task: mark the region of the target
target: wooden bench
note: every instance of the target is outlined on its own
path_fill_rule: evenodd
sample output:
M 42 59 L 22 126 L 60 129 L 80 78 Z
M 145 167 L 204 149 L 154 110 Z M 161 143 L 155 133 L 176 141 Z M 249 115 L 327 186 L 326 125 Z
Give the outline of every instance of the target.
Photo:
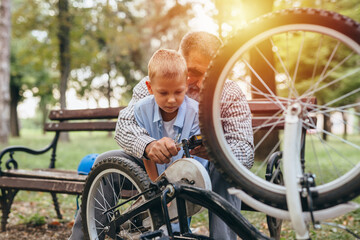
M 56 213 L 58 218 L 62 219 L 56 195 L 57 193 L 76 194 L 81 194 L 86 177 L 83 175 L 78 175 L 76 171 L 69 171 L 55 169 L 57 144 L 58 144 L 59 136 L 61 132 L 76 131 L 114 131 L 119 111 L 125 107 L 119 107 L 117 108 L 105 108 L 78 110 L 54 110 L 50 112 L 49 117 L 52 122 L 45 124 L 45 131 L 50 131 L 55 132 L 54 140 L 48 146 L 41 150 L 35 150 L 25 147 L 13 146 L 5 148 L 0 154 L 0 182 L 1 194 L 0 201 L 2 213 L 1 227 L 2 231 L 5 231 L 8 217 L 14 197 L 19 190 L 38 191 L 51 193 Z M 273 116 L 276 112 L 280 117 L 282 110 L 275 104 L 263 99 L 249 101 L 250 110 L 254 116 L 252 124 L 256 127 L 277 119 L 269 119 L 268 115 Z M 16 161 L 14 157 L 15 152 L 24 152 L 35 155 L 42 154 L 51 150 L 52 152 L 48 169 L 30 170 L 19 169 Z M 2 169 L 1 161 L 7 153 L 11 157 L 4 163 L 7 169 Z M 276 129 L 282 129 L 284 125 L 283 121 L 276 124 Z M 254 210 L 244 204 L 242 204 L 242 210 Z M 310 101 L 314 104 L 314 98 Z M 265 125 L 264 129 L 268 128 Z
M 58 218 L 62 218 L 56 194 L 61 193 L 77 195 L 82 193 L 83 188 L 86 176 L 82 175 L 78 175 L 76 171 L 55 169 L 56 161 L 56 152 L 60 134 L 61 132 L 78 131 L 114 131 L 119 111 L 124 107 L 116 108 L 105 108 L 78 110 L 54 110 L 50 112 L 49 117 L 52 122 L 46 124 L 44 128 L 46 132 L 55 132 L 55 135 L 51 143 L 45 148 L 40 150 L 36 150 L 21 146 L 11 146 L 2 150 L 0 154 L 0 187 L 1 191 L 0 202 L 2 214 L 1 225 L 1 230 L 5 232 L 8 217 L 10 213 L 12 203 L 14 198 L 19 190 L 47 192 L 51 193 L 56 213 Z M 51 150 L 50 162 L 48 168 L 44 169 L 39 169 L 29 170 L 19 169 L 18 163 L 13 156 L 17 152 L 23 152 L 35 155 L 43 154 Z M 4 162 L 4 157 L 9 154 L 9 159 Z

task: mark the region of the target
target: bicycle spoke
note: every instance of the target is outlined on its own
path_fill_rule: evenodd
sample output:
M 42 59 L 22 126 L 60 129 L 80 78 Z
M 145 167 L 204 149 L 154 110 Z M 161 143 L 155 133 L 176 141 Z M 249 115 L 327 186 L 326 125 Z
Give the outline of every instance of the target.
M 291 77 L 290 76 L 289 72 L 284 63 L 278 51 L 275 51 L 277 58 L 281 64 L 282 67 L 287 77 L 288 81 L 293 82 Z M 272 48 L 276 47 L 271 37 L 270 39 L 270 43 L 271 41 Z M 290 88 L 290 94 L 289 94 L 291 97 L 293 89 L 294 88 Z
M 121 194 L 123 187 L 123 186 L 125 182 L 125 180 L 123 180 L 121 184 L 121 187 L 120 187 L 119 188 L 119 193 L 117 197 L 118 197 L 119 201 L 123 200 L 122 199 L 122 195 Z M 125 177 L 121 175 L 121 177 L 119 179 L 122 177 L 124 178 Z M 119 183 L 119 187 L 120 185 Z
M 308 108 L 312 108 L 312 110 L 307 112 L 310 113 L 326 113 L 334 111 L 337 111 L 351 114 L 352 115 L 360 116 L 360 113 L 356 112 L 353 112 L 343 109 L 356 108 L 360 106 L 360 102 L 356 102 L 358 103 L 354 103 L 341 106 L 337 107 L 328 107 L 330 106 L 325 107 L 321 105 L 310 104 L 306 103 L 302 104 L 304 106 Z
M 331 55 L 328 60 L 321 74 L 320 75 L 320 79 L 322 79 L 324 77 L 325 73 L 327 70 L 333 58 L 334 57 L 337 50 L 340 44 L 340 43 L 338 40 L 337 43 L 332 52 Z
M 323 89 L 328 87 L 346 78 L 351 75 L 355 74 L 356 72 L 360 71 L 360 68 L 359 68 L 355 70 L 342 76 L 316 89 L 312 90 L 312 91 L 302 95 L 301 98 L 304 98 L 312 96 L 317 92 L 318 92 Z M 330 105 L 329 103 L 324 106 L 326 106 Z M 343 99 L 342 97 L 340 100 Z
M 106 205 L 110 208 L 111 208 L 111 206 L 108 202 L 105 197 L 104 192 L 102 185 L 101 183 L 100 187 L 101 185 L 101 191 L 98 189 L 99 194 L 102 196 L 104 203 L 104 205 L 106 209 L 104 210 L 107 210 Z
M 310 140 L 312 149 L 312 153 L 313 153 L 315 158 L 315 162 L 317 163 L 318 168 L 318 172 L 320 176 L 320 180 L 322 184 L 324 184 L 322 171 L 320 165 L 319 159 L 318 158 L 317 153 L 315 149 L 315 145 L 314 140 L 312 135 L 310 135 Z
M 336 123 L 340 123 L 344 125 L 344 129 L 348 124 L 348 122 L 344 121 L 346 120 L 340 119 L 339 119 L 333 116 L 331 117 L 332 116 L 328 113 L 323 113 L 324 115 L 330 118 L 330 117 L 334 120 L 336 120 Z M 359 127 L 355 125 L 351 125 L 351 126 L 360 132 L 360 127 Z
M 320 131 L 337 139 L 344 143 L 345 143 L 359 150 L 360 150 L 360 146 L 356 145 L 353 143 L 349 141 L 337 136 L 334 134 L 323 129 L 320 129 Z M 317 127 L 313 124 L 307 123 L 304 122 L 304 124 L 309 126 L 313 128 L 313 127 Z
M 103 211 L 104 211 L 108 210 L 100 203 L 98 199 L 94 197 L 94 199 L 100 206 L 101 208 L 102 206 Z
M 110 181 L 108 177 L 107 179 L 113 193 L 114 203 L 115 203 L 114 206 L 118 201 L 117 194 L 116 194 L 114 185 L 113 174 L 110 174 L 111 182 Z
M 318 87 L 320 83 L 324 81 L 328 76 L 342 65 L 352 56 L 353 56 L 354 52 L 353 52 L 346 57 L 340 62 L 329 71 L 327 72 L 325 76 L 319 78 L 319 80 L 314 84 L 313 78 L 312 77 L 312 82 L 311 86 L 307 91 L 303 93 L 303 96 L 308 95 L 309 92 L 311 92 Z
M 265 61 L 270 68 L 274 71 L 275 75 L 280 73 L 275 69 L 275 68 L 264 55 L 258 48 L 257 46 L 255 47 L 257 51 Z M 294 86 L 290 86 L 288 84 L 286 85 L 288 86 L 290 90 L 290 87 L 292 88 L 291 89 L 294 89 Z M 286 81 L 287 84 L 288 83 L 287 81 Z
M 321 142 L 324 150 L 325 150 L 326 153 L 328 157 L 329 158 L 332 165 L 333 166 L 338 177 L 340 177 L 340 175 L 338 171 L 338 169 L 334 163 L 333 159 L 332 159 L 331 155 L 328 150 L 325 146 L 328 146 L 328 144 L 326 144 L 326 142 L 319 136 L 318 135 L 318 133 L 316 134 Z M 313 123 L 312 119 L 309 120 Z M 312 125 L 311 123 L 311 127 L 315 127 Z M 306 124 L 308 124 L 307 122 Z M 303 123 L 304 125 L 304 122 Z
M 293 77 L 292 86 L 295 91 L 295 97 L 297 97 L 300 95 L 297 92 L 296 88 L 295 87 L 296 80 L 297 76 L 298 68 L 300 63 L 300 59 L 302 52 L 303 47 L 305 39 L 305 32 L 302 32 L 302 39 L 300 47 L 298 54 L 298 56 L 295 68 Z M 291 91 L 289 97 L 291 98 L 292 96 Z
M 280 121 L 280 118 L 267 132 L 257 144 L 254 149 L 255 152 L 256 150 L 268 136 L 274 129 Z
M 280 146 L 281 142 L 281 141 L 280 139 L 276 145 L 275 143 L 275 145 L 272 149 L 268 155 L 265 159 L 260 166 L 259 166 L 257 171 L 255 171 L 255 175 L 257 175 L 261 172 L 260 171 L 265 165 L 266 164 L 268 163 L 271 156 L 276 150 Z
M 252 72 L 268 91 L 275 101 L 281 106 L 282 106 L 282 103 L 277 99 L 275 94 L 273 92 L 264 81 L 258 74 L 250 65 L 246 60 L 243 60 L 247 66 L 251 69 Z
M 311 85 L 313 86 L 314 85 L 314 81 L 317 68 L 319 60 L 319 56 L 321 47 L 322 47 L 322 43 L 324 35 L 321 35 L 318 47 L 316 53 L 316 58 L 313 70 L 311 79 L 313 80 L 311 81 L 312 83 Z

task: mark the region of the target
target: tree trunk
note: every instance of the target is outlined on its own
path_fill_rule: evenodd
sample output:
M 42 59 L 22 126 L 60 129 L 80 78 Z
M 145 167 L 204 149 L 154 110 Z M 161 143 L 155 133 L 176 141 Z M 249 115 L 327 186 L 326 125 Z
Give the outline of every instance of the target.
M 323 119 L 323 129 L 328 132 L 331 132 L 331 126 L 330 119 L 327 114 L 322 115 L 324 116 Z M 324 132 L 323 131 L 322 137 L 324 141 L 327 141 L 327 138 L 328 134 Z
M 108 72 L 108 81 L 107 92 L 106 96 L 107 95 L 108 105 L 109 109 L 111 106 L 111 93 L 112 89 L 111 86 L 111 82 L 110 69 Z M 111 138 L 112 136 L 112 131 L 109 131 L 108 133 L 108 137 Z
M 344 123 L 343 124 L 344 126 L 343 139 L 345 139 L 346 141 L 348 133 L 347 132 L 347 124 L 348 126 L 347 119 L 348 121 L 347 116 L 344 112 L 342 112 L 342 116 L 343 120 Z
M 46 102 L 44 102 L 40 101 L 39 106 L 40 106 L 41 114 L 41 121 L 43 128 L 43 134 L 44 136 L 46 132 L 45 129 L 45 125 L 48 115 L 48 110 Z
M 11 98 L 10 107 L 10 123 L 11 135 L 14 137 L 18 137 L 20 136 L 19 125 L 19 121 L 18 117 L 17 108 L 19 101 L 20 98 L 19 93 L 19 87 L 14 85 L 10 84 L 10 94 Z
M 71 26 L 68 0 L 59 0 L 58 2 L 59 16 L 58 14 L 59 26 L 58 38 L 59 40 L 59 52 L 60 78 L 60 101 L 61 109 L 66 109 L 66 93 L 69 75 L 70 73 L 70 64 L 71 60 L 70 49 L 70 28 Z M 64 141 L 69 141 L 68 133 L 62 133 L 60 139 Z
M 10 0 L 1 0 L 0 3 L 0 66 L 0 143 L 7 144 L 8 142 L 9 130 L 10 106 L 10 69 L 10 45 L 11 21 Z
M 259 75 L 264 82 L 266 82 L 273 93 L 276 94 L 275 77 L 275 73 L 268 65 L 262 56 L 255 50 L 250 52 L 250 64 L 253 68 L 255 72 Z M 278 132 L 277 130 L 273 130 L 260 145 L 259 149 L 261 149 L 260 151 L 256 151 L 255 156 L 255 160 L 264 161 L 271 152 L 274 146 L 279 140 Z M 254 0 L 247 3 L 247 11 L 255 14 L 251 17 L 253 19 L 264 14 L 272 11 L 273 1 L 264 1 Z M 273 65 L 274 60 L 271 43 L 268 40 L 258 45 L 258 49 L 262 52 L 266 59 Z M 251 80 L 253 85 L 264 93 L 269 93 L 268 91 L 258 78 L 252 72 L 251 76 Z M 261 130 L 254 134 L 254 140 L 255 146 L 264 136 L 269 131 Z M 253 99 L 259 98 L 263 98 L 265 96 L 253 93 L 252 96 Z M 275 151 L 280 150 L 276 149 Z

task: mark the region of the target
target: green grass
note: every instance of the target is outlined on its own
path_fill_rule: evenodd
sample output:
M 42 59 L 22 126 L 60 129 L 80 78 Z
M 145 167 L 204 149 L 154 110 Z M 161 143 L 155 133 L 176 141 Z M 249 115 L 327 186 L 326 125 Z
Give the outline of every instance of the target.
M 59 142 L 57 153 L 56 167 L 62 169 L 69 169 L 76 170 L 79 162 L 86 155 L 92 153 L 100 153 L 119 148 L 112 136 L 108 138 L 108 133 L 98 132 L 91 133 L 87 132 L 70 133 L 71 142 Z M 11 219 L 18 219 L 16 223 L 28 223 L 37 224 L 51 221 L 56 218 L 51 199 L 50 194 L 44 193 L 24 191 L 20 191 L 15 198 L 15 203 L 12 209 Z M 42 149 L 50 143 L 54 135 L 53 133 L 42 134 L 41 130 L 35 130 L 23 129 L 21 138 L 11 138 L 8 146 L 13 145 L 21 145 L 36 149 Z M 43 168 L 49 166 L 50 152 L 41 156 L 33 156 L 23 153 L 16 153 L 14 156 L 19 163 L 19 168 Z M 350 235 L 341 230 L 325 226 L 320 230 L 311 230 L 312 239 L 354 239 Z M 61 209 L 64 216 L 64 222 L 71 221 L 74 217 L 76 206 L 76 196 L 62 194 L 58 194 Z M 360 234 L 360 209 L 333 220 L 337 223 L 343 224 Z M 262 231 L 268 234 L 265 214 L 256 212 L 249 212 L 243 211 L 242 213 L 251 223 Z M 208 227 L 208 212 L 205 211 L 192 217 L 192 227 L 196 227 L 203 226 Z M 293 239 L 296 238 L 289 222 L 284 222 L 282 230 L 282 239 Z M 358 156 L 358 152 L 347 152 L 352 156 Z M 360 197 L 354 200 L 360 204 Z M 0 145 L 1 150 L 7 146 Z M 7 155 L 3 161 L 9 158 Z

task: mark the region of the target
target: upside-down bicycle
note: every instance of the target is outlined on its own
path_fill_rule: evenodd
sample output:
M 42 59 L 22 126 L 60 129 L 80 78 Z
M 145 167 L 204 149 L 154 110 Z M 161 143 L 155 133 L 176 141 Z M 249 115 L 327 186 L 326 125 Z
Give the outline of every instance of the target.
M 348 202 L 360 194 L 360 129 L 359 125 L 360 97 L 360 24 L 337 13 L 314 9 L 290 9 L 269 14 L 254 21 L 225 43 L 211 63 L 204 81 L 199 105 L 201 130 L 209 155 L 226 179 L 236 186 L 232 191 L 248 205 L 271 216 L 291 220 L 297 239 L 309 239 L 308 224 L 312 222 L 316 227 L 322 220 L 335 217 L 358 208 L 357 204 Z M 110 158 L 94 167 L 87 180 L 82 199 L 82 215 L 87 237 L 91 239 L 103 239 L 107 237 L 118 239 L 151 239 L 157 237 L 167 239 L 209 239 L 189 233 L 185 200 L 207 208 L 217 214 L 243 239 L 267 238 L 248 222 L 224 200 L 210 191 L 192 186 L 190 179 L 182 179 L 172 182 L 165 177 L 154 183 L 150 181 L 143 169 L 135 164 L 124 159 Z M 224 133 L 223 127 L 227 120 L 221 113 L 221 109 L 231 105 L 231 101 L 223 101 L 222 94 L 228 81 L 236 83 L 249 99 L 263 98 L 277 106 L 281 110 L 253 129 L 254 133 L 267 129 L 256 145 L 255 150 L 261 150 L 261 144 L 272 136 L 274 147 L 264 159 L 249 170 L 239 162 L 228 142 L 228 135 Z M 172 234 L 170 222 L 174 217 L 168 212 L 167 205 L 174 197 L 177 204 L 180 235 Z M 279 157 L 271 179 L 263 179 L 265 166 L 277 151 Z M 274 181 L 282 173 L 286 186 L 277 185 Z M 164 237 L 158 229 L 165 224 L 170 237 Z M 111 187 L 111 195 L 104 195 L 103 187 Z M 274 133 L 279 124 L 284 125 L 284 131 Z M 262 116 L 253 116 L 254 121 Z

